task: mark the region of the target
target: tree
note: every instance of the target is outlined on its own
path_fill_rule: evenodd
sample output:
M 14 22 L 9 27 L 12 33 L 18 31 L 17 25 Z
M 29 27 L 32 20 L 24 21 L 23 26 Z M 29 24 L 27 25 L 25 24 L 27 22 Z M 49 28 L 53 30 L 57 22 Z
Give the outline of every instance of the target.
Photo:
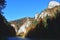
M 5 8 L 6 4 L 6 1 L 4 0 L 0 0 L 0 13 L 1 11 L 1 10 Z
M 6 37 L 13 37 L 13 36 L 16 36 L 16 32 L 15 32 L 15 29 L 9 24 L 9 22 L 6 20 L 5 16 L 2 15 L 2 10 L 5 8 L 6 5 L 6 1 L 5 0 L 0 0 L 0 40 L 5 40 L 4 38 L 6 38 Z M 5 37 L 3 38 L 3 37 Z

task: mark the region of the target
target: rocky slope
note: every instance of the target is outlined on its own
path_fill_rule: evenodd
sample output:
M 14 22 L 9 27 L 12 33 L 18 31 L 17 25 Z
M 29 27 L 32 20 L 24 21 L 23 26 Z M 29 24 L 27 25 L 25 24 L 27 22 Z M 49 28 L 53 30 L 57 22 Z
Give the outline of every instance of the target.
M 47 9 L 46 12 L 49 12 L 48 14 L 51 14 L 51 16 L 47 16 L 39 19 L 41 19 L 40 22 L 36 25 L 34 29 L 32 29 L 28 32 L 28 34 L 25 36 L 30 38 L 59 38 L 60 37 L 59 35 L 60 35 L 60 31 L 59 31 L 60 30 L 60 6 L 57 6 L 51 9 L 49 9 L 49 10 Z M 52 11 L 49 11 L 52 10 Z M 50 13 L 53 12 L 53 13 Z M 54 14 L 52 15 L 52 14 Z M 48 10 L 48 11 L 47 10 Z M 54 10 L 55 10 L 55 11 Z M 53 16 L 54 15 L 54 16 Z
M 19 19 L 12 21 L 9 22 L 11 25 L 12 26 L 15 28 L 16 34 L 18 32 L 21 26 L 29 24 L 27 22 L 35 20 L 33 19 L 35 18 L 25 17 L 25 18 Z

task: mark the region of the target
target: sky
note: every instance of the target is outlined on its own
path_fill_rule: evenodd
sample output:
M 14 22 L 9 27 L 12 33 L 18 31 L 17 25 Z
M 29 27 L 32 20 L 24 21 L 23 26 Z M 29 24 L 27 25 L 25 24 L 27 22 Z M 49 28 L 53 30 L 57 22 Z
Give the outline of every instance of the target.
M 27 17 L 34 17 L 36 13 L 41 13 L 41 11 L 42 11 L 48 7 L 48 3 L 52 0 L 6 0 L 6 4 L 7 4 L 5 9 L 3 10 L 4 14 L 3 14 L 8 21 L 10 21 L 22 18 Z M 56 0 L 54 1 L 60 2 L 60 0 Z

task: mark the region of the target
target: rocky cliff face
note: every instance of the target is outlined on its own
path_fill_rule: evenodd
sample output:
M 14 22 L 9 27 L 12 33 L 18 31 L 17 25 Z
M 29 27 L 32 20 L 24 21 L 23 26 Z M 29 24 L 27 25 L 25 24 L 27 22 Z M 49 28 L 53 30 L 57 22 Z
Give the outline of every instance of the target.
M 25 37 L 34 38 L 59 38 L 60 36 L 59 37 L 60 33 L 60 30 L 59 32 L 60 29 L 59 30 L 60 27 L 60 4 L 59 6 L 57 2 L 57 5 L 54 6 L 53 4 L 51 7 L 51 8 L 48 8 L 41 12 L 41 13 L 38 17 L 39 21 L 38 19 L 39 23 L 38 22 L 34 29 L 31 29 L 27 34 Z M 50 6 L 50 5 L 49 4 L 49 6 Z M 53 7 L 52 7 L 52 6 L 53 6 Z
M 21 34 L 25 35 L 26 32 L 27 34 L 27 30 L 25 29 L 29 28 L 29 27 L 31 24 L 33 20 L 34 22 L 34 18 L 33 18 L 28 17 L 24 18 L 13 21 L 10 22 L 11 26 L 13 26 L 15 28 L 16 34 L 16 35 L 21 36 Z
M 39 23 L 38 22 L 34 29 L 31 29 L 27 34 L 25 37 L 34 38 L 59 38 L 60 36 L 60 30 L 59 32 L 60 28 L 60 6 L 54 6 L 56 7 L 45 9 L 39 16 L 39 20 L 40 18 Z

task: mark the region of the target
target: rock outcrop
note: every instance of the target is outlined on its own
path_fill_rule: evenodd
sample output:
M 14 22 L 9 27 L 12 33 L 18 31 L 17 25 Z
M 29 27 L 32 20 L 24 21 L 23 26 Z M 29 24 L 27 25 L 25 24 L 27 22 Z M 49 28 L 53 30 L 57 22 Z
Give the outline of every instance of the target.
M 50 39 L 57 38 L 57 40 L 60 36 L 60 30 L 59 32 L 60 28 L 60 6 L 56 6 L 50 9 L 49 8 L 44 10 L 40 15 L 39 18 L 40 18 L 40 22 L 38 23 L 34 29 L 30 30 L 26 36 L 26 37 L 33 38 L 42 38 L 40 39 L 47 38 L 52 38 Z

